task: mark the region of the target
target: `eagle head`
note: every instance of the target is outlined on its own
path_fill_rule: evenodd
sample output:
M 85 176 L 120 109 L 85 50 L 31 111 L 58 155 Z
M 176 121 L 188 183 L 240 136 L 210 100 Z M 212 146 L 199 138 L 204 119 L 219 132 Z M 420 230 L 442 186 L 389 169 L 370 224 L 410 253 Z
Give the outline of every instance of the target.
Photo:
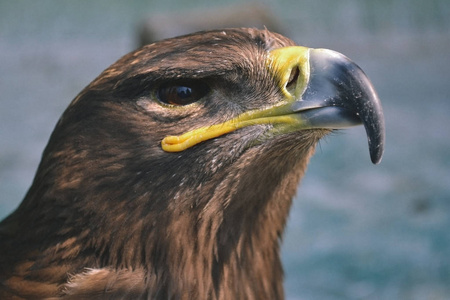
M 18 209 L 0 224 L 0 295 L 20 297 L 60 297 L 64 299 L 98 297 L 150 299 L 279 299 L 283 297 L 279 244 L 294 194 L 318 141 L 333 130 L 363 124 L 366 130 L 372 162 L 378 163 L 382 157 L 384 141 L 384 121 L 379 99 L 367 77 L 357 65 L 341 54 L 330 50 L 297 46 L 292 40 L 267 30 L 245 29 L 229 29 L 196 33 L 157 42 L 125 55 L 101 74 L 75 98 L 59 120 L 46 148 L 32 186 Z

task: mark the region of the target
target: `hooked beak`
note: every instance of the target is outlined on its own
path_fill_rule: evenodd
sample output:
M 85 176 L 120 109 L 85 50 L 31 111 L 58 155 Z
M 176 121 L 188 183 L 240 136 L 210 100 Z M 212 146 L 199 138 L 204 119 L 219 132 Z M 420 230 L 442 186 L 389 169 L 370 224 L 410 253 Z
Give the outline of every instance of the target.
M 367 135 L 371 159 L 374 164 L 380 163 L 384 151 L 385 129 L 383 112 L 379 98 L 370 81 L 361 68 L 345 56 L 337 52 L 325 49 L 311 49 L 309 58 L 310 66 L 310 76 L 308 84 L 301 98 L 293 103 L 292 110 L 298 112 L 311 123 L 312 128 L 329 128 L 334 129 L 343 128 L 355 125 L 363 124 Z
M 168 136 L 162 140 L 162 147 L 165 151 L 172 152 L 182 151 L 203 141 L 223 135 L 243 127 L 261 124 L 285 124 L 286 131 L 292 131 L 316 128 L 327 129 L 338 129 L 363 124 L 367 134 L 371 159 L 374 164 L 380 163 L 384 149 L 384 119 L 380 101 L 371 83 L 366 75 L 356 64 L 340 53 L 325 49 L 312 49 L 298 46 L 275 49 L 269 52 L 266 64 L 269 70 L 279 82 L 280 88 L 285 97 L 285 101 L 273 107 L 246 112 L 226 122 L 193 130 L 179 136 Z

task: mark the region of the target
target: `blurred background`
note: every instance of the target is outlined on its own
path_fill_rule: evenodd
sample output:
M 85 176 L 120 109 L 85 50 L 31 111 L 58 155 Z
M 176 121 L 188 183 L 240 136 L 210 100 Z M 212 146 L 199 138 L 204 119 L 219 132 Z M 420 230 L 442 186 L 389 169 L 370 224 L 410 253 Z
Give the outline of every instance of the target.
M 382 101 L 385 113 L 387 134 L 385 155 L 381 164 L 374 167 L 370 162 L 364 128 L 358 127 L 333 134 L 321 142 L 298 192 L 290 217 L 282 249 L 286 275 L 285 286 L 288 299 L 450 299 L 450 1 L 446 0 L 340 0 L 307 1 L 297 0 L 269 1 L 264 2 L 195 0 L 78 1 L 56 0 L 26 1 L 6 1 L 0 0 L 0 220 L 19 204 L 31 183 L 42 152 L 60 115 L 75 96 L 103 70 L 123 55 L 145 42 L 201 29 L 228 26 L 264 26 L 283 33 L 302 45 L 329 48 L 344 53 L 361 66 L 372 80 Z

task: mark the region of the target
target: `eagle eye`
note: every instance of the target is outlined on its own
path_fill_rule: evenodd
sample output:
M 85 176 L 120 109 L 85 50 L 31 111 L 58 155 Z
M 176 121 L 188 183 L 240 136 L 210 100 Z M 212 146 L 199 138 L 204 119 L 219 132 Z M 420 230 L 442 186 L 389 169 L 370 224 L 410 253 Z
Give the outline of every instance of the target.
M 181 106 L 191 104 L 201 99 L 207 94 L 209 90 L 207 85 L 201 82 L 195 81 L 189 81 L 191 82 L 168 83 L 161 85 L 156 92 L 156 96 L 160 102 L 171 105 L 176 106 Z

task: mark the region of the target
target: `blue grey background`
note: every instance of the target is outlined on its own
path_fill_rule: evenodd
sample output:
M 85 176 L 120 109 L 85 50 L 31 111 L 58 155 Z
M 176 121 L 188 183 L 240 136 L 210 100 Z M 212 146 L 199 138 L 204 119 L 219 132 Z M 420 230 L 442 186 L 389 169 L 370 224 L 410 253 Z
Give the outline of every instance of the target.
M 342 52 L 359 64 L 371 78 L 382 101 L 386 118 L 387 138 L 385 155 L 382 164 L 375 166 L 370 163 L 364 129 L 360 127 L 338 132 L 326 138 L 321 142 L 298 191 L 290 217 L 282 250 L 286 276 L 287 299 L 450 299 L 450 2 L 446 0 L 394 0 L 292 1 L 264 1 L 281 21 L 288 35 L 302 45 L 329 48 Z M 77 93 L 107 67 L 136 46 L 136 26 L 147 15 L 215 6 L 215 1 L 95 1 L 17 1 L 0 1 L 0 220 L 18 205 L 31 183 L 43 149 L 59 116 Z M 232 4 L 230 0 L 221 3 Z

